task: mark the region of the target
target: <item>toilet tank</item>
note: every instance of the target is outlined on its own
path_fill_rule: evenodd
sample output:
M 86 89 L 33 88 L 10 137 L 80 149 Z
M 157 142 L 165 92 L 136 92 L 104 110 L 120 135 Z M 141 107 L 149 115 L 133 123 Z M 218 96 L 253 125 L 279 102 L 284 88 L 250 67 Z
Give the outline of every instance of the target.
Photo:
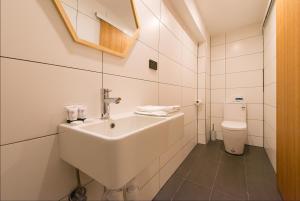
M 242 103 L 226 103 L 224 106 L 224 121 L 240 121 L 244 122 L 246 121 L 247 109 L 246 104 Z

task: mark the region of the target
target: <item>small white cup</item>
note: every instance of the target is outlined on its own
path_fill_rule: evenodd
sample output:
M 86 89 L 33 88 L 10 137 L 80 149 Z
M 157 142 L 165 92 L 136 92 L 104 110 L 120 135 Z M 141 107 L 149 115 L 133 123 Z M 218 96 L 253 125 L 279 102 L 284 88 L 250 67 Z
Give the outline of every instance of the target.
M 69 106 L 65 106 L 65 108 L 67 111 L 67 120 L 70 121 L 76 121 L 78 118 L 78 107 L 76 105 L 73 105 Z
M 87 118 L 87 113 L 86 115 L 87 111 L 87 107 L 83 105 L 79 105 L 77 106 L 78 108 L 78 119 L 83 120 Z

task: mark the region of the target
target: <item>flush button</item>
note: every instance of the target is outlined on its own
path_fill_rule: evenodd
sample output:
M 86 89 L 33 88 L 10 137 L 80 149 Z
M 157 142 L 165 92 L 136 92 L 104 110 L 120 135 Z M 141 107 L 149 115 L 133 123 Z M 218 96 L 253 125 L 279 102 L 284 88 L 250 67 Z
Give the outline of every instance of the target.
M 157 70 L 157 62 L 153 60 L 150 59 L 149 62 L 149 68 L 153 70 Z

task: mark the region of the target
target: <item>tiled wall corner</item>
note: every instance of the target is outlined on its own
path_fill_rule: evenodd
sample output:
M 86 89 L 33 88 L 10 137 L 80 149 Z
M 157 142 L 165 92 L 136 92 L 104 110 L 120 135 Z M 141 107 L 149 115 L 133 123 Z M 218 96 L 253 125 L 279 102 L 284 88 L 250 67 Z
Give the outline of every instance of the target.
M 211 114 L 212 124 L 217 132 L 217 139 L 223 139 L 222 130 L 220 124 L 223 120 L 223 112 L 225 103 L 233 102 L 235 96 L 243 96 L 247 104 L 248 116 L 248 144 L 258 146 L 263 146 L 263 64 L 263 38 L 260 25 L 254 24 L 234 31 L 221 34 L 212 37 L 211 42 Z
M 198 100 L 202 101 L 202 102 L 198 108 L 198 143 L 205 144 L 210 140 L 210 119 L 211 121 L 210 114 L 211 89 L 210 82 L 211 78 L 210 76 L 211 72 L 210 65 L 210 41 L 205 41 L 201 43 L 200 42 L 198 49 L 198 74 L 197 78 L 198 78 L 197 84 L 198 82 Z
M 264 29 L 264 104 L 263 108 L 264 112 L 264 146 L 268 156 L 276 172 L 276 7 L 275 3 L 272 7 L 271 11 Z

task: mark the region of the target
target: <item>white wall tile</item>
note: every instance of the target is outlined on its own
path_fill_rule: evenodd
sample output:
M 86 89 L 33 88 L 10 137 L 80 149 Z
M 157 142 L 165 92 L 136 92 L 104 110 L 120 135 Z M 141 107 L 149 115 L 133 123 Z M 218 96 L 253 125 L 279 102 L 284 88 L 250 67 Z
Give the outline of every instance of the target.
M 106 73 L 116 75 L 120 75 L 128 77 L 136 78 L 153 81 L 158 81 L 158 71 L 153 70 L 149 68 L 149 59 L 151 59 L 158 62 L 158 53 L 152 49 L 140 42 L 136 42 L 130 54 L 125 58 L 120 58 L 109 54 L 103 53 L 103 72 Z
M 142 0 L 145 5 L 155 14 L 157 18 L 160 18 L 160 14 L 161 0 Z
M 182 63 L 184 67 L 188 68 L 192 71 L 196 73 L 197 71 L 197 58 L 195 56 L 188 48 L 184 47 L 183 46 L 182 53 Z
M 222 118 L 224 114 L 224 104 L 211 104 L 211 116 L 214 117 L 218 117 Z
M 5 29 L 1 29 L 1 55 L 4 56 L 28 60 L 32 60 L 41 62 L 74 67 L 96 71 L 101 71 L 101 54 L 97 50 L 75 43 L 71 37 L 54 5 L 52 1 L 32 1 L 4 0 L 1 3 L 1 27 L 5 27 Z M 13 10 L 15 12 L 9 12 Z
M 198 120 L 198 134 L 205 134 L 205 128 L 206 124 L 205 126 L 205 120 Z
M 198 59 L 198 74 L 203 73 L 207 72 L 206 71 L 206 59 L 208 58 L 202 57 Z
M 264 84 L 267 85 L 271 84 L 276 82 L 276 58 L 273 58 L 273 63 L 268 66 L 266 65 L 268 64 L 265 64 L 264 73 L 265 71 L 264 76 Z
M 179 64 L 165 56 L 161 54 L 159 54 L 159 82 L 164 83 L 179 85 L 182 85 L 182 68 Z
M 225 75 L 212 75 L 211 78 L 211 89 L 224 89 L 225 87 Z
M 202 74 L 198 74 L 198 88 L 201 89 L 205 89 L 206 87 L 206 73 L 200 73 Z
M 208 47 L 207 48 L 208 44 L 205 42 L 203 42 L 199 44 L 198 54 L 198 58 L 204 57 L 208 55 L 206 55 L 206 50 Z
M 261 24 L 252 24 L 254 25 L 249 25 L 241 28 L 237 30 L 235 30 L 226 34 L 226 38 L 227 42 L 231 42 L 239 40 L 246 39 L 248 38 L 262 35 L 262 33 Z
M 198 52 L 197 48 L 198 50 L 197 43 L 189 36 L 190 35 L 186 33 L 184 29 L 182 32 L 182 39 L 181 41 L 183 45 L 189 49 L 192 53 L 192 54 L 197 56 L 197 50 Z
M 212 46 L 224 45 L 225 43 L 226 38 L 225 33 L 217 35 L 211 37 L 211 46 L 214 47 Z
M 93 117 L 100 117 L 100 99 L 101 77 L 99 73 L 85 71 L 42 64 L 11 59 L 1 58 L 1 92 L 2 96 L 1 107 L 1 143 L 4 144 L 38 137 L 57 133 L 57 126 L 66 121 L 66 116 L 64 106 L 74 104 L 82 104 L 88 106 L 88 116 Z
M 247 144 L 250 145 L 254 146 L 263 147 L 263 139 L 262 137 L 252 136 L 248 136 L 248 140 Z
M 204 89 L 198 89 L 198 100 L 201 100 L 204 105 L 206 101 L 206 90 Z
M 217 61 L 212 61 L 211 64 L 211 75 L 216 75 L 225 74 L 225 60 L 215 60 Z
M 59 154 L 59 145 L 57 136 L 51 136 L 35 140 L 18 143 L 6 146 L 1 146 L 1 200 L 58 200 L 64 196 L 72 189 L 76 187 L 75 169 L 60 159 Z
M 247 107 L 247 119 L 256 120 L 263 120 L 263 104 L 249 104 L 248 102 Z
M 250 136 L 254 136 L 263 137 L 263 121 L 255 120 L 249 120 L 247 121 L 248 127 L 248 135 Z
M 265 124 L 267 124 L 272 128 L 275 130 L 276 128 L 276 108 L 271 106 L 265 105 L 264 106 L 264 116 Z
M 263 50 L 263 37 L 261 36 L 256 36 L 258 37 L 249 38 L 244 40 L 236 41 L 237 42 L 229 43 L 226 47 L 226 56 L 230 58 L 230 57 L 234 57 L 251 54 L 261 53 Z
M 225 59 L 225 45 L 218 45 L 220 46 L 215 46 L 211 48 L 211 57 L 212 61 L 216 60 Z
M 225 103 L 225 89 L 213 89 L 215 90 L 211 90 L 211 103 Z
M 186 125 L 185 124 L 184 132 L 184 136 L 183 143 L 186 144 L 193 138 L 197 136 L 197 122 L 196 120 L 192 122 Z
M 264 145 L 265 149 L 268 156 L 276 172 L 276 4 L 274 4 L 271 9 L 270 14 L 264 28 L 264 88 Z
M 196 120 L 197 118 L 197 112 L 195 108 L 195 106 L 191 105 L 193 106 L 190 106 L 182 107 L 181 110 L 184 114 L 184 125 L 186 125 Z
M 198 119 L 206 119 L 206 104 L 201 104 L 198 108 Z
M 182 86 L 190 87 L 195 88 L 197 88 L 197 74 L 190 70 L 186 68 L 182 68 Z
M 182 91 L 181 87 L 171 85 L 163 84 L 159 84 L 159 104 L 162 105 L 182 105 L 182 99 L 181 97 Z
M 159 49 L 160 53 L 162 53 L 175 61 L 179 63 L 181 63 L 181 58 L 182 46 L 179 40 L 162 24 L 160 24 L 160 32 Z
M 252 71 L 236 73 L 226 74 L 226 87 L 228 88 L 232 88 L 251 87 L 256 87 L 263 86 L 263 75 L 262 70 L 258 70 L 256 71 Z
M 148 8 L 141 0 L 137 1 L 136 0 L 137 12 L 140 22 L 140 31 L 139 40 L 143 42 L 152 48 L 156 50 L 158 50 L 159 35 L 159 21 L 151 11 L 151 7 Z M 152 0 L 154 3 L 151 4 L 154 4 L 156 2 Z
M 103 74 L 103 87 L 113 90 L 110 95 L 112 97 L 122 97 L 120 104 L 111 104 L 110 109 L 112 114 L 127 112 L 132 112 L 136 110 L 136 106 L 147 105 L 158 105 L 158 84 L 154 82 L 145 81 L 122 77 Z
M 242 88 L 226 89 L 226 102 L 233 102 L 235 97 L 237 96 L 241 96 L 244 97 L 245 102 L 248 103 L 263 103 L 263 87 L 253 87 L 251 88 Z
M 197 89 L 182 87 L 182 106 L 190 106 L 195 104 L 196 100 L 197 93 Z
M 263 69 L 263 53 L 257 53 L 259 54 L 254 54 L 237 57 L 232 58 L 228 58 L 226 61 L 226 73 L 232 73 L 236 72 L 249 71 L 254 70 Z
M 276 105 L 276 84 L 269 84 L 271 85 L 267 85 L 265 86 L 264 97 L 264 103 L 271 106 L 275 107 Z
M 206 138 L 205 134 L 198 134 L 198 143 L 202 144 L 206 144 Z
M 214 124 L 214 130 L 217 131 L 222 131 L 221 122 L 222 124 L 223 118 L 221 117 L 212 117 L 211 120 L 212 129 Z
M 162 1 L 161 6 L 161 22 L 171 31 L 173 35 L 175 35 L 177 39 L 182 40 L 182 33 L 183 31 L 179 24 L 166 5 L 164 1 Z

